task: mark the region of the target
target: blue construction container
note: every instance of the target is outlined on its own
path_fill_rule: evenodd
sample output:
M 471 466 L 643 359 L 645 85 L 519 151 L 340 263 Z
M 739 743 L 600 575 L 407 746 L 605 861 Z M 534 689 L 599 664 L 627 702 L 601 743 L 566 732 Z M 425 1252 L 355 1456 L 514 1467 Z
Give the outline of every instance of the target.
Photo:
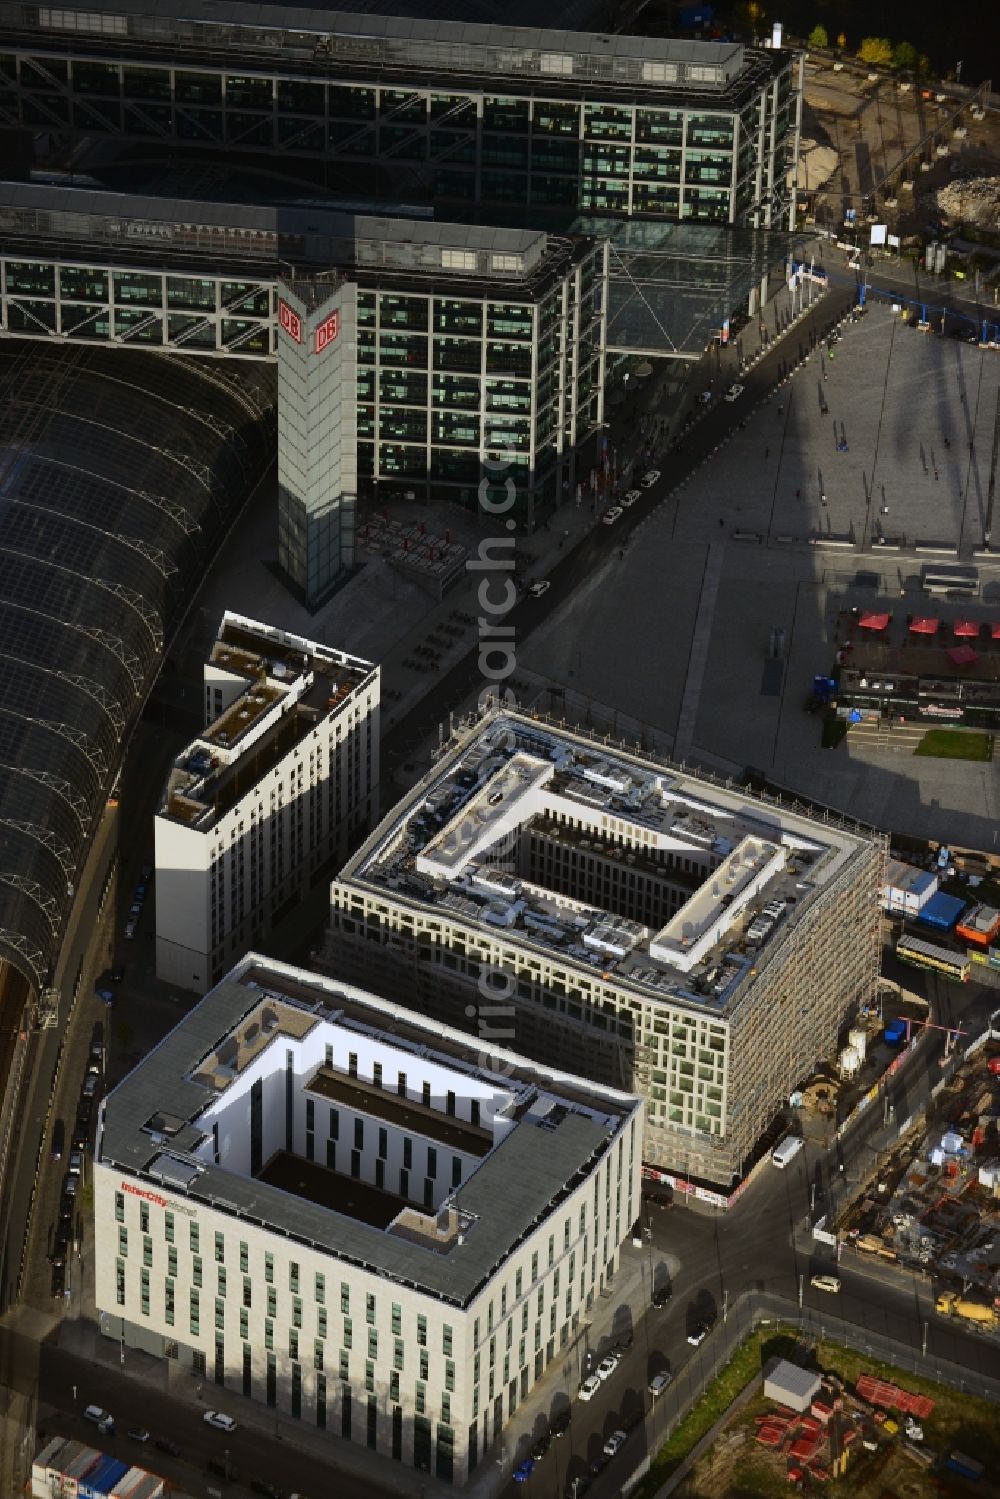
M 105 1456 L 99 1464 L 89 1472 L 79 1485 L 79 1494 L 82 1499 L 103 1499 L 129 1470 L 130 1464 L 110 1456 Z
M 918 923 L 939 931 L 951 931 L 964 912 L 967 904 L 963 899 L 938 891 L 927 903 L 915 918 Z
M 884 1029 L 884 1039 L 887 1044 L 895 1046 L 905 1039 L 906 1033 L 906 1025 L 904 1021 L 897 1019 L 886 1022 Z

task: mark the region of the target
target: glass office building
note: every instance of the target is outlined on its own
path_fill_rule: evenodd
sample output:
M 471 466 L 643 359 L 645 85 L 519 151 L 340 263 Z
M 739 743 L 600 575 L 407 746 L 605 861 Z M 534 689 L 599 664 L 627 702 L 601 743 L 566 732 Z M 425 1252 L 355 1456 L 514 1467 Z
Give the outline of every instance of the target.
M 433 202 L 449 214 L 567 224 L 577 212 L 644 215 L 686 222 L 787 228 L 792 201 L 785 174 L 797 151 L 801 89 L 799 57 L 789 52 L 707 42 L 433 21 L 323 9 L 290 12 L 279 5 L 234 5 L 204 18 L 182 0 L 113 0 L 54 8 L 0 3 L 0 126 L 62 134 L 111 135 L 196 147 L 324 159 L 341 164 L 342 176 L 397 199 Z

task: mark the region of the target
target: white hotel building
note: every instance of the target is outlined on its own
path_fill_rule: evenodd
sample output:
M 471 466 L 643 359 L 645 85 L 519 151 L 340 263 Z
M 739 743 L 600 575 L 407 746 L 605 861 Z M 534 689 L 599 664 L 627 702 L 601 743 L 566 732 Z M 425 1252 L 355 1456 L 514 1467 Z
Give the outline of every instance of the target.
M 505 1424 L 571 1338 L 596 1295 L 606 1287 L 639 1209 L 642 1101 L 502 1051 L 357 989 L 249 953 L 103 1102 L 95 1150 L 96 1298 L 102 1331 L 110 1338 L 179 1362 L 219 1385 L 458 1485 L 499 1451 Z
M 156 909 L 156 975 L 183 988 L 203 992 L 316 882 L 333 860 L 342 861 L 353 838 L 375 821 L 378 795 L 380 670 L 372 663 L 226 611 L 204 672 L 205 730 L 173 761 L 155 821 Z

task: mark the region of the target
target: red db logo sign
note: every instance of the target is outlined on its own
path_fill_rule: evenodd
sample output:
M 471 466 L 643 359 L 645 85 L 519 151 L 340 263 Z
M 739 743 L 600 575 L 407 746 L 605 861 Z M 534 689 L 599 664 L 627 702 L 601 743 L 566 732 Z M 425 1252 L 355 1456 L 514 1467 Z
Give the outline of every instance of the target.
M 281 327 L 298 343 L 302 343 L 303 339 L 302 332 L 302 321 L 298 314 L 283 300 L 279 300 L 278 306 L 279 322 Z
M 315 329 L 314 340 L 314 353 L 318 355 L 337 338 L 339 331 L 339 311 L 334 311 Z

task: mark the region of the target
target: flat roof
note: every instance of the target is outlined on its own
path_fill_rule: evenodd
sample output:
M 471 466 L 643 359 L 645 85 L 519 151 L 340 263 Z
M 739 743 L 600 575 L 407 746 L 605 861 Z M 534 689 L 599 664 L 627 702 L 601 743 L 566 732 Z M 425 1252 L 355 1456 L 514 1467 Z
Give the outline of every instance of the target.
M 334 881 L 335 890 L 370 889 L 404 907 L 438 911 L 454 924 L 541 952 L 551 961 L 599 973 L 658 997 L 722 1014 L 816 897 L 876 835 L 758 799 L 749 791 L 634 755 L 525 715 L 503 712 L 464 727 L 429 773 L 396 805 Z M 551 888 L 525 876 L 507 845 L 518 832 L 529 836 L 552 817 L 574 825 L 567 839 L 579 850 L 621 863 L 617 894 L 603 898 L 565 879 Z M 673 879 L 672 863 L 691 863 L 702 877 L 680 868 L 677 882 L 687 896 L 658 931 L 644 925 L 627 893 L 629 868 L 650 870 L 656 857 L 663 880 Z
M 250 953 L 196 1005 L 103 1101 L 95 1160 L 102 1169 L 121 1173 L 122 1179 L 154 1182 L 175 1198 L 201 1203 L 457 1305 L 467 1304 L 528 1232 L 550 1215 L 579 1179 L 594 1166 L 641 1104 L 635 1096 L 592 1084 L 507 1052 L 356 988 Z M 197 1154 L 207 1135 L 200 1118 L 232 1079 L 218 1075 L 240 1025 L 263 1005 L 268 1011 L 266 1045 L 291 1032 L 300 1035 L 325 1020 L 385 1037 L 388 1043 L 522 1092 L 518 1120 L 446 1202 L 464 1225 L 446 1251 L 416 1233 L 390 1231 L 351 1215 L 343 1195 L 339 1207 L 320 1204 L 263 1179 L 240 1175 Z M 169 1159 L 195 1165 L 196 1171 L 186 1186 L 164 1167 Z M 563 1106 L 536 1117 L 528 1105 L 538 1095 L 559 1100 Z M 166 1140 L 155 1126 L 167 1112 L 174 1118 L 173 1131 Z

